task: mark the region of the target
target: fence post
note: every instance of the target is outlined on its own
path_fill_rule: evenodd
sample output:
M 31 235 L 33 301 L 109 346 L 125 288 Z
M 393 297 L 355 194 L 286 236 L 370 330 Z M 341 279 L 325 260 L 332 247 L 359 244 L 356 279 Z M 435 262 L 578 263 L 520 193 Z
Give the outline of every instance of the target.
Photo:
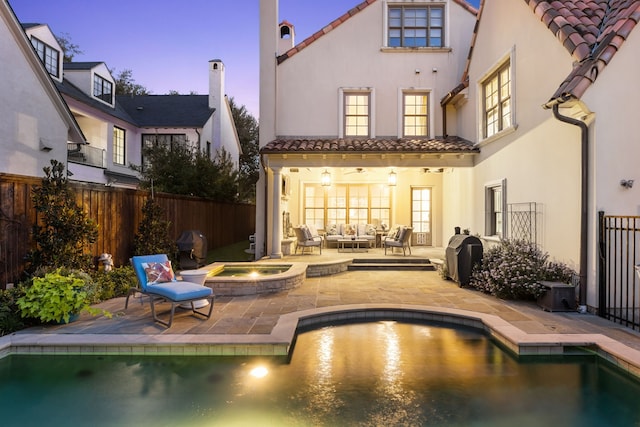
M 599 235 L 598 244 L 598 307 L 597 314 L 601 317 L 606 317 L 606 297 L 607 293 L 606 270 L 607 263 L 606 254 L 606 248 L 605 244 L 606 238 L 605 215 L 604 211 L 598 211 L 598 237 Z

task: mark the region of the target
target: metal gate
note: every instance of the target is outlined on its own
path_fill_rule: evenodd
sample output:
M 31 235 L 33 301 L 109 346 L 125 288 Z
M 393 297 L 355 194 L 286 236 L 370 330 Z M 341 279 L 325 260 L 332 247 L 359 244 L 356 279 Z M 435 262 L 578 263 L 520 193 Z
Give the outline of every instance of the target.
M 635 271 L 635 266 L 640 263 L 640 216 L 609 216 L 599 211 L 599 305 L 598 314 L 602 317 L 640 331 L 640 282 Z

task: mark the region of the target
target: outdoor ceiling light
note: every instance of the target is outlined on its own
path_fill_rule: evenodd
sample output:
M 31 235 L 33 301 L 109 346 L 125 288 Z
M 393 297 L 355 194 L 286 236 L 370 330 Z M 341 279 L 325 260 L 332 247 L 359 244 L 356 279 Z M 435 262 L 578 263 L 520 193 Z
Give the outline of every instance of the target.
M 321 182 L 322 186 L 330 186 L 331 184 L 331 176 L 329 172 L 325 169 L 325 170 L 321 175 Z
M 388 178 L 388 185 L 391 186 L 396 186 L 397 180 L 397 175 L 393 170 L 389 173 Z

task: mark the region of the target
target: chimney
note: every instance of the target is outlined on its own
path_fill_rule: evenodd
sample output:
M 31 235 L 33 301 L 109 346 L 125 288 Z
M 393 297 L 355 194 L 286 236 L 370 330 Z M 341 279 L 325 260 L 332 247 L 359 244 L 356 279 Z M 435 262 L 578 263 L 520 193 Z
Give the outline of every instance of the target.
M 279 25 L 279 34 L 278 51 L 278 55 L 283 54 L 295 46 L 295 32 L 293 24 L 289 23 L 288 21 L 284 20 Z
M 220 110 L 225 94 L 225 84 L 224 65 L 222 61 L 217 59 L 209 61 L 209 108 L 215 108 L 217 112 Z

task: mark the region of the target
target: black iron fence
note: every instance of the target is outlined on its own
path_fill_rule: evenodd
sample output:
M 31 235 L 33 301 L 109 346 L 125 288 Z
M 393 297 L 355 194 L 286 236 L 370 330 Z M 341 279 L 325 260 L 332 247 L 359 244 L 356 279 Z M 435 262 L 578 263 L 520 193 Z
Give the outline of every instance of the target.
M 611 216 L 599 211 L 599 306 L 598 313 L 601 317 L 640 331 L 640 297 L 639 280 L 634 267 L 640 262 L 640 216 Z

